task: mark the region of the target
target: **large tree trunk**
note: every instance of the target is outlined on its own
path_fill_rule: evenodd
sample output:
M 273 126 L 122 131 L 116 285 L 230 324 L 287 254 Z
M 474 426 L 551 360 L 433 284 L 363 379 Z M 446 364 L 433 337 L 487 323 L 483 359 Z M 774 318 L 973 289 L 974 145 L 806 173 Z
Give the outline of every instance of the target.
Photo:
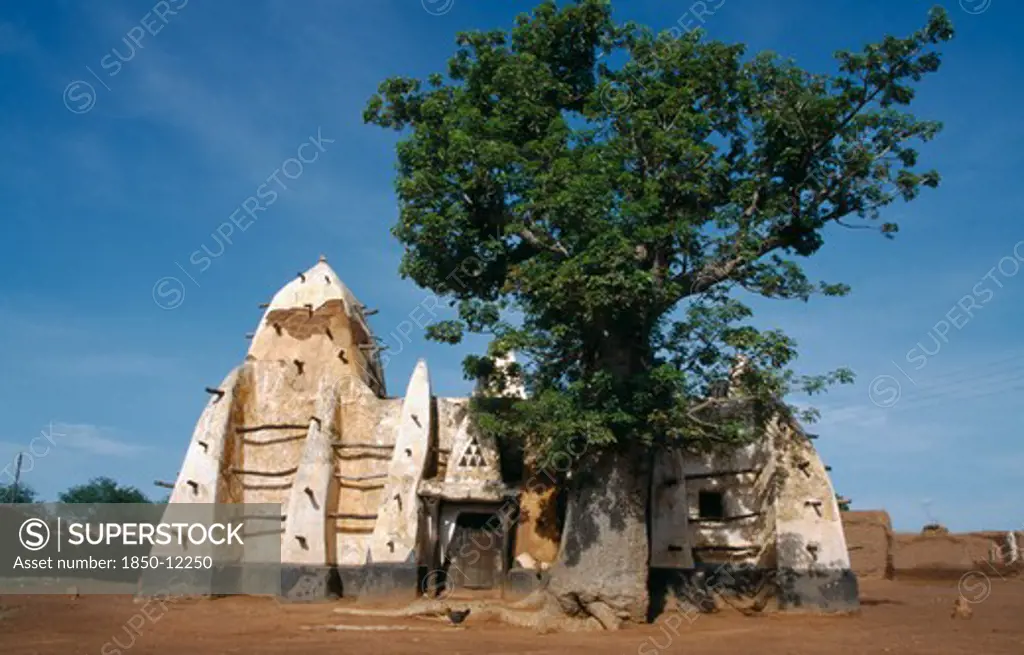
M 614 629 L 624 620 L 645 622 L 648 608 L 648 543 L 646 517 L 649 492 L 647 462 L 639 453 L 614 450 L 598 455 L 593 465 L 578 472 L 570 488 L 559 558 L 551 570 L 549 589 L 563 611 L 572 616 L 594 616 L 605 628 Z

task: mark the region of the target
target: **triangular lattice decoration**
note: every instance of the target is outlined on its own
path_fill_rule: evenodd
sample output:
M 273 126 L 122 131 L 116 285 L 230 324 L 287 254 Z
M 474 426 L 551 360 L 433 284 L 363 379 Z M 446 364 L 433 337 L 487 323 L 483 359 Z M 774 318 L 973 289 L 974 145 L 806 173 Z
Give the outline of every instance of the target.
M 463 467 L 470 467 L 477 468 L 486 466 L 486 461 L 484 457 L 477 438 L 473 437 L 467 447 L 459 461 L 459 465 Z

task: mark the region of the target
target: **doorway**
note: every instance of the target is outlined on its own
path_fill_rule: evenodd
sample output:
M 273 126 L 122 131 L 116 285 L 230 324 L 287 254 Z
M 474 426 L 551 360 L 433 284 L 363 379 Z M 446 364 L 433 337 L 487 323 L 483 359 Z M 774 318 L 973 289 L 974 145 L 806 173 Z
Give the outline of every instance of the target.
M 503 559 L 505 540 L 505 531 L 497 514 L 480 512 L 460 512 L 456 519 L 454 528 L 445 553 L 448 564 L 448 578 L 455 587 L 476 590 L 488 590 L 498 588 L 504 568 Z

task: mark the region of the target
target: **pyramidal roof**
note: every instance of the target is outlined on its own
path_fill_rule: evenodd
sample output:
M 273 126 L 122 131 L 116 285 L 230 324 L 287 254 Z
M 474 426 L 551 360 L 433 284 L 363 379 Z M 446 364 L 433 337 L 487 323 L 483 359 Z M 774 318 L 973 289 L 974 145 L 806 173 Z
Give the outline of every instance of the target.
M 329 265 L 322 255 L 316 264 L 284 286 L 273 297 L 266 310 L 266 314 L 278 310 L 296 309 L 311 306 L 314 311 L 328 301 L 341 300 L 348 316 L 362 325 L 368 334 L 372 334 L 363 314 L 362 305 Z

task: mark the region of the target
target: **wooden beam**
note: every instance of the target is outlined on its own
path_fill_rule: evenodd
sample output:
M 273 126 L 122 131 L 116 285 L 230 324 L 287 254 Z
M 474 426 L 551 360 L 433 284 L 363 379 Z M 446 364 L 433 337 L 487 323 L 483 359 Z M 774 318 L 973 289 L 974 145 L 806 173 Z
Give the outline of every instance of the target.
M 684 480 L 691 480 L 712 478 L 752 474 L 759 475 L 763 469 L 761 468 L 749 468 L 748 469 L 744 469 L 729 471 L 713 472 L 698 474 L 686 475 Z
M 288 518 L 286 514 L 277 515 L 257 514 L 243 514 L 239 515 L 232 515 L 232 518 L 239 518 L 245 520 L 256 520 L 279 521 L 284 522 Z
M 282 527 L 279 529 L 274 529 L 258 531 L 251 531 L 253 532 L 244 531 L 241 533 L 243 537 L 270 536 L 269 535 L 283 534 L 286 528 Z
M 745 520 L 761 516 L 762 512 L 752 512 L 750 513 L 720 518 L 703 518 L 697 517 L 689 518 L 689 523 L 725 523 Z
M 359 482 L 369 480 L 386 479 L 389 474 L 378 474 L 362 476 L 346 476 L 339 474 L 335 474 L 335 478 L 345 481 L 352 482 Z
M 367 484 L 363 485 L 355 484 L 342 481 L 338 483 L 339 487 L 347 488 L 351 489 L 368 491 L 371 490 L 383 489 L 386 485 L 382 483 Z
M 350 443 L 332 442 L 332 446 L 336 448 L 362 448 L 385 449 L 393 449 L 395 444 L 383 444 L 361 443 Z
M 259 485 L 243 483 L 241 486 L 243 490 L 275 490 L 288 489 L 293 486 L 293 482 L 287 481 L 289 482 L 273 483 Z
M 392 457 L 392 453 L 388 452 L 364 452 L 355 454 L 347 453 L 336 453 L 336 457 L 341 460 L 375 459 L 382 460 L 390 460 Z
M 307 434 L 304 432 L 301 434 L 293 435 L 268 439 L 255 440 L 243 438 L 242 443 L 246 445 L 255 445 L 259 446 L 266 445 L 272 445 L 287 442 L 300 440 L 306 438 Z
M 263 424 L 265 425 L 248 426 L 244 426 L 236 428 L 236 433 L 241 434 L 261 431 L 266 430 L 299 429 L 305 430 L 308 429 L 308 424 Z
M 269 477 L 281 477 L 294 474 L 297 471 L 297 467 L 277 471 L 261 471 L 247 470 L 239 468 L 233 468 L 229 469 L 230 473 L 241 475 L 253 475 Z

